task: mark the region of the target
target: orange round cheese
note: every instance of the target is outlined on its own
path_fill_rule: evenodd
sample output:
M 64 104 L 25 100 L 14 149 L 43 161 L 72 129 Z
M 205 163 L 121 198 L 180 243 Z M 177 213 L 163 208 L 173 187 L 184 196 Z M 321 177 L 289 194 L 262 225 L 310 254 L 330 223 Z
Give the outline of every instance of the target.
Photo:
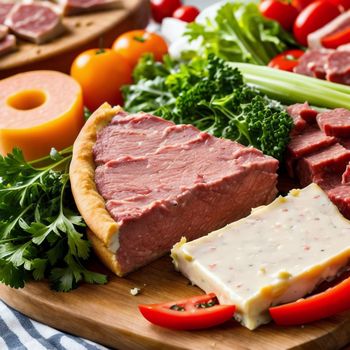
M 52 147 L 60 150 L 73 144 L 84 122 L 83 113 L 83 104 L 81 87 L 74 79 L 67 75 L 56 71 L 31 71 L 12 76 L 0 81 L 0 153 L 4 155 L 12 151 L 15 146 L 23 150 L 24 155 L 27 160 L 35 159 L 47 155 Z

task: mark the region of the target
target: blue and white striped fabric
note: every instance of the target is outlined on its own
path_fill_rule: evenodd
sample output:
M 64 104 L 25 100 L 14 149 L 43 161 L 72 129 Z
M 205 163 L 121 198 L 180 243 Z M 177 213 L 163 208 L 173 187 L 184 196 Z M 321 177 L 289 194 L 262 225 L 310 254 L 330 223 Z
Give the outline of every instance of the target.
M 31 320 L 22 314 L 9 307 L 0 300 L 0 350 L 84 350 L 108 350 L 107 348 L 87 340 L 63 333 L 35 321 Z

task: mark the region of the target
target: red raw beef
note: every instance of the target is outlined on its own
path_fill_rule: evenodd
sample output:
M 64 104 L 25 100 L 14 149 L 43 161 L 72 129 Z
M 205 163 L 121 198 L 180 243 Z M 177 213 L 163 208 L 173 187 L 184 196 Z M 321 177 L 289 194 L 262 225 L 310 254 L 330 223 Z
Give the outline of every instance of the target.
M 348 51 L 335 51 L 334 53 L 330 54 L 327 60 L 326 71 L 326 76 L 327 80 L 338 83 L 343 84 L 350 85 L 350 55 Z

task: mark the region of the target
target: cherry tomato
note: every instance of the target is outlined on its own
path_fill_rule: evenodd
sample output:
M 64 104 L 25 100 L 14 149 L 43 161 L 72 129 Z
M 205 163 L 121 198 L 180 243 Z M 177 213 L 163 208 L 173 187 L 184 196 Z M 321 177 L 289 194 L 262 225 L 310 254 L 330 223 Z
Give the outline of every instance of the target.
M 313 2 L 315 0 L 292 0 L 291 2 L 292 4 L 299 12 L 309 5 L 309 4 Z M 337 0 L 333 0 L 335 1 Z
M 172 16 L 180 20 L 190 23 L 194 21 L 199 14 L 200 12 L 196 7 L 192 6 L 182 6 L 177 9 L 174 12 Z
M 153 19 L 157 22 L 161 23 L 164 18 L 167 17 L 171 17 L 175 10 L 181 6 L 182 4 L 180 0 L 151 0 L 151 10 Z
M 277 324 L 286 326 L 291 325 L 299 325 L 315 321 L 332 316 L 336 314 L 350 309 L 350 278 L 348 278 L 334 287 L 330 288 L 325 291 L 305 299 L 301 299 L 295 302 L 270 308 L 270 315 Z
M 319 0 L 314 2 L 309 5 L 303 10 L 299 14 L 295 21 L 293 30 L 295 38 L 301 45 L 307 46 L 307 36 L 311 33 L 322 27 L 328 23 L 336 17 L 341 13 L 338 7 L 331 3 L 326 0 Z
M 295 20 L 298 15 L 298 10 L 293 6 L 287 2 L 282 1 L 278 0 L 263 0 L 259 5 L 259 9 L 262 15 L 267 18 L 277 21 L 285 30 L 290 31 L 293 26 Z
M 327 48 L 335 49 L 340 46 L 343 45 L 350 43 L 350 28 L 346 28 L 345 30 L 336 33 L 323 38 L 321 41 L 323 46 Z
M 168 47 L 164 39 L 160 35 L 142 30 L 134 30 L 125 33 L 118 37 L 113 44 L 112 49 L 121 55 L 128 60 L 132 68 L 136 65 L 139 59 L 143 54 L 148 53 L 153 53 L 156 60 L 161 61 L 163 56 L 168 52 Z
M 339 6 L 340 7 L 342 11 L 346 11 L 350 9 L 350 0 L 327 0 L 329 1 L 337 6 Z
M 211 293 L 210 294 L 198 296 L 184 300 L 159 304 L 143 305 L 139 305 L 139 309 L 143 316 L 150 322 L 159 326 L 172 329 L 183 330 L 203 329 L 215 326 L 232 319 L 235 311 L 235 305 L 218 305 L 215 294 Z
M 97 109 L 102 103 L 107 102 L 113 105 L 123 104 L 120 88 L 124 85 L 132 82 L 132 70 L 128 62 L 125 58 L 114 51 L 109 49 L 90 49 L 77 56 L 71 67 L 71 76 L 79 82 L 83 91 L 83 97 L 85 106 L 91 111 Z
M 288 50 L 276 56 L 269 62 L 268 66 L 274 68 L 278 69 L 292 72 L 294 68 L 298 65 L 298 59 L 304 54 L 304 50 Z

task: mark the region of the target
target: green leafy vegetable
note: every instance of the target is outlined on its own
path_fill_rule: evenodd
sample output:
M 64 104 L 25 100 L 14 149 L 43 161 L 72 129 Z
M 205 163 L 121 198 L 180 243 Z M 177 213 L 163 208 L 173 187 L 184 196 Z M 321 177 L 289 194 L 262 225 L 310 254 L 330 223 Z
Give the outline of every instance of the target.
M 274 56 L 292 46 L 297 46 L 292 36 L 281 27 L 278 22 L 267 19 L 261 15 L 257 6 L 255 3 L 234 2 L 226 4 L 220 8 L 214 21 L 207 20 L 206 24 L 193 23 L 189 24 L 186 34 L 190 40 L 195 40 L 201 37 L 206 53 L 213 53 L 228 61 L 254 63 L 260 65 L 266 65 Z
M 71 157 L 71 147 L 61 152 L 52 149 L 50 156 L 31 162 L 26 162 L 21 151 L 16 149 L 5 157 L 0 156 L 0 282 L 15 288 L 22 288 L 27 280 L 33 279 L 40 280 L 48 277 L 54 289 L 61 291 L 68 291 L 77 286 L 80 281 L 91 283 L 106 283 L 106 276 L 90 271 L 84 266 L 84 262 L 89 256 L 90 246 L 83 234 L 84 222 L 77 212 L 70 190 L 68 170 Z
M 200 129 L 211 133 L 215 136 L 229 138 L 245 145 L 252 145 L 260 149 L 265 153 L 280 159 L 289 140 L 289 134 L 292 127 L 292 121 L 282 106 L 277 101 L 271 100 L 257 90 L 245 84 L 240 71 L 223 60 L 210 54 L 208 58 L 196 57 L 189 62 L 181 63 L 174 62 L 161 70 L 162 74 L 158 75 L 160 63 L 155 63 L 152 57 L 148 56 L 143 58 L 137 68 L 137 84 L 125 87 L 124 91 L 125 99 L 125 108 L 130 112 L 146 111 L 181 124 L 192 124 Z M 153 74 L 149 74 L 153 62 L 156 66 Z

